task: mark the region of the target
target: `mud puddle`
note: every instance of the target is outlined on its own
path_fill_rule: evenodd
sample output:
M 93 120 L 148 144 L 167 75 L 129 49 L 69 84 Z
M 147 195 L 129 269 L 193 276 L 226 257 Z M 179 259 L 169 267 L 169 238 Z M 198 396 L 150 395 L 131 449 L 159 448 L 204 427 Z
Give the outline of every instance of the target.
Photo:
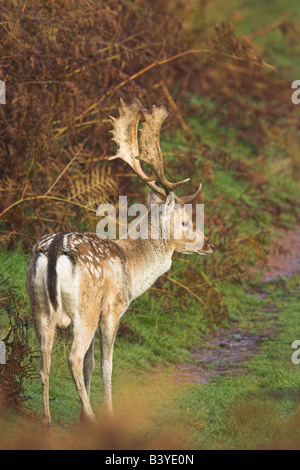
M 177 364 L 174 369 L 173 376 L 174 381 L 178 383 L 206 383 L 210 380 L 212 376 L 224 374 L 239 375 L 244 372 L 243 363 L 255 355 L 264 335 L 252 335 L 242 330 L 233 330 L 223 329 L 213 336 L 209 342 L 209 347 L 199 349 L 192 352 L 190 357 L 196 362 L 192 364 L 189 363 Z
M 278 330 L 274 329 L 262 330 L 259 335 L 252 334 L 248 331 L 240 329 L 223 329 L 214 334 L 209 341 L 208 346 L 191 352 L 191 359 L 194 360 L 194 364 L 186 363 L 178 364 L 174 367 L 173 378 L 176 383 L 207 383 L 213 376 L 229 374 L 230 376 L 240 375 L 247 372 L 247 368 L 242 365 L 248 360 L 256 354 L 262 341 L 271 340 L 274 335 L 278 334 Z M 280 253 L 270 250 L 267 261 L 264 268 L 263 281 L 268 282 L 272 281 L 278 278 L 287 278 L 300 273 L 300 224 L 297 231 L 290 230 L 285 232 L 283 237 L 273 242 L 275 246 L 281 245 L 288 248 L 288 252 Z

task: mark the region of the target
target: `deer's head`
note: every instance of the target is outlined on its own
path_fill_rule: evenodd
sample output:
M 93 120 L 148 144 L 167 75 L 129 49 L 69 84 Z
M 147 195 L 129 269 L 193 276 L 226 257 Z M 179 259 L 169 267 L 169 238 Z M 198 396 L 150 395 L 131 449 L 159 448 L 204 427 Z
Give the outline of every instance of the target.
M 173 244 L 175 251 L 186 253 L 208 254 L 214 252 L 214 247 L 204 235 L 196 226 L 192 219 L 191 215 L 186 209 L 185 205 L 190 204 L 199 196 L 202 184 L 200 184 L 196 192 L 190 196 L 180 197 L 176 196 L 173 191 L 181 184 L 187 183 L 189 179 L 173 183 L 168 181 L 165 175 L 163 158 L 160 146 L 160 132 L 162 124 L 168 115 L 167 109 L 163 106 L 159 107 L 153 106 L 151 113 L 144 108 L 139 100 L 135 99 L 132 104 L 128 105 L 121 99 L 120 115 L 118 119 L 111 117 L 113 126 L 113 139 L 118 145 L 118 150 L 116 155 L 110 159 L 120 158 L 128 164 L 138 176 L 150 189 L 148 197 L 148 204 L 150 212 L 154 206 L 160 206 L 160 216 L 154 223 L 162 223 L 163 238 L 169 238 Z M 151 174 L 147 175 L 141 166 L 141 161 L 150 166 Z M 144 120 L 140 131 L 139 146 L 138 143 L 138 125 L 142 116 Z
M 175 251 L 182 253 L 189 254 L 196 253 L 202 255 L 208 254 L 214 252 L 214 247 L 200 229 L 197 228 L 191 213 L 190 208 L 176 200 L 175 194 L 171 191 L 165 200 L 151 189 L 148 195 L 148 206 L 151 213 L 151 225 L 156 224 L 162 232 L 162 237 L 169 239 L 173 246 Z

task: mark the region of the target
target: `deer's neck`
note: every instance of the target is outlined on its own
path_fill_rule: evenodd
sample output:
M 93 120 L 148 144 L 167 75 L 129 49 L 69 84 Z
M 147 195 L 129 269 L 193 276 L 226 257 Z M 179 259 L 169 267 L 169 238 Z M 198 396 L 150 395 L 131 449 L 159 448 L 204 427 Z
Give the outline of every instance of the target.
M 159 277 L 170 269 L 172 262 L 172 257 L 174 250 L 170 244 L 163 240 L 141 240 L 143 239 L 133 240 L 121 240 L 117 241 L 126 258 L 127 270 L 130 286 L 131 284 L 131 296 L 132 300 L 136 298 L 146 291 Z

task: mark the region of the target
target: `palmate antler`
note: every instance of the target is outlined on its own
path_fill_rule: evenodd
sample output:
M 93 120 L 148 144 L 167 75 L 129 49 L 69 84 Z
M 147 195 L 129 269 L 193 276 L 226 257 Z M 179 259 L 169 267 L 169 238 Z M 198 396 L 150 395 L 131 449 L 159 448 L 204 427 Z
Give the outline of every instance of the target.
M 120 158 L 130 166 L 143 182 L 164 198 L 178 186 L 189 181 L 189 178 L 185 180 L 174 183 L 169 182 L 165 175 L 163 158 L 160 146 L 160 132 L 162 124 L 168 115 L 167 109 L 163 106 L 159 107 L 153 106 L 151 113 L 144 108 L 137 98 L 129 106 L 121 99 L 121 106 L 119 109 L 120 117 L 116 118 L 111 117 L 113 126 L 112 134 L 114 139 L 118 146 L 118 150 L 116 155 L 110 158 L 110 160 Z M 198 190 L 192 195 L 184 197 L 176 197 L 177 201 L 184 204 L 192 202 L 199 195 L 202 185 L 200 184 Z M 149 176 L 145 173 L 141 165 L 141 161 L 145 162 L 151 169 L 151 175 Z M 138 144 L 138 125 L 142 116 L 144 119 L 140 134 L 140 151 Z

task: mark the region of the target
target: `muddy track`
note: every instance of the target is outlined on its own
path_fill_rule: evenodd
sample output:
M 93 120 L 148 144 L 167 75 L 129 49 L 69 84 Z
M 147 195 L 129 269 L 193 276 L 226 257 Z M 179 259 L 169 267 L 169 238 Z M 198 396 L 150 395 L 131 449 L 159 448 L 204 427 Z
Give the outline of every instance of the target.
M 262 342 L 270 339 L 279 332 L 277 328 L 262 330 L 258 336 L 246 330 L 231 328 L 233 329 L 221 329 L 210 338 L 207 347 L 196 349 L 191 352 L 191 358 L 194 363 L 186 363 L 176 364 L 174 368 L 173 378 L 176 383 L 207 383 L 214 376 L 227 374 L 233 376 L 242 374 L 248 370 L 242 365 L 257 353 Z M 287 278 L 300 273 L 300 224 L 298 230 L 285 232 L 283 238 L 278 239 L 275 243 L 290 247 L 287 253 L 273 255 L 271 250 L 268 256 L 268 260 L 264 269 L 263 282 L 270 282 L 278 278 Z
M 263 335 L 257 336 L 252 335 L 240 330 L 234 330 L 222 329 L 210 339 L 209 346 L 196 350 L 191 353 L 191 358 L 195 361 L 193 364 L 187 363 L 179 364 L 175 366 L 173 376 L 175 382 L 184 383 L 206 383 L 214 376 L 228 373 L 232 376 L 242 374 L 244 370 L 242 363 L 251 358 L 257 351 Z

